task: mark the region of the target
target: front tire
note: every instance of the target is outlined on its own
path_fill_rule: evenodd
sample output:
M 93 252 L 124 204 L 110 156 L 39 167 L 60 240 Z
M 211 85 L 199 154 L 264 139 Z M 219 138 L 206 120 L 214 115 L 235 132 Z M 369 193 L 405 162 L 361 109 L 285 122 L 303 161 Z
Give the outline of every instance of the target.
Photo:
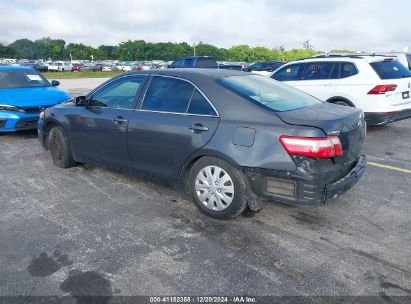
M 247 205 L 245 197 L 246 185 L 245 178 L 242 172 L 221 159 L 214 157 L 203 157 L 194 164 L 190 172 L 188 180 L 190 193 L 196 205 L 204 214 L 217 219 L 231 219 L 236 217 L 244 211 Z
M 72 167 L 76 165 L 76 163 L 72 157 L 70 149 L 66 138 L 61 127 L 54 127 L 49 131 L 49 136 L 48 143 L 50 152 L 53 159 L 53 163 L 60 168 L 67 168 Z

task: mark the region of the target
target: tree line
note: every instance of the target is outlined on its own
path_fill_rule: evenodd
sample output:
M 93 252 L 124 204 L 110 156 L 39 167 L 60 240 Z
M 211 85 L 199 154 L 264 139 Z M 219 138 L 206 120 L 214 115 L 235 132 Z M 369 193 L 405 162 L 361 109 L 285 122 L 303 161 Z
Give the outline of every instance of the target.
M 195 45 L 190 45 L 185 42 L 180 43 L 164 42 L 155 43 L 138 40 L 123 42 L 117 45 L 101 45 L 97 47 L 93 47 L 82 43 L 67 43 L 61 39 L 52 39 L 48 37 L 32 41 L 28 39 L 19 39 L 8 45 L 0 44 L 0 58 L 33 59 L 58 60 L 89 60 L 92 58 L 95 60 L 105 60 L 109 59 L 114 60 L 130 61 L 151 60 L 159 60 L 170 61 L 182 56 L 201 55 L 215 56 L 220 61 L 246 62 L 265 61 L 271 60 L 290 61 L 312 56 L 321 52 L 314 50 L 308 39 L 302 44 L 302 48 L 298 49 L 285 50 L 283 46 L 277 48 L 255 47 L 251 47 L 247 45 L 239 45 L 233 46 L 227 49 L 217 47 L 211 44 L 201 42 Z

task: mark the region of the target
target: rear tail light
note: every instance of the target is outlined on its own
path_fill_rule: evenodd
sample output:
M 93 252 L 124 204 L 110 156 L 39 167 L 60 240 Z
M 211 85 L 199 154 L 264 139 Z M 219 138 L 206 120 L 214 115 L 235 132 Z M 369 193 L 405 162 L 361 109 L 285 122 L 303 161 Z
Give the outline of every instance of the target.
M 396 91 L 394 90 L 398 87 L 397 86 L 396 84 L 389 84 L 387 85 L 379 85 L 375 87 L 366 94 L 374 95 L 383 94 L 384 94 L 387 92 Z
M 341 143 L 338 136 L 329 136 L 322 138 L 300 137 L 288 136 L 280 136 L 280 141 L 283 146 L 287 152 L 289 154 L 305 156 L 316 158 L 329 158 L 341 156 L 343 155 L 343 151 Z

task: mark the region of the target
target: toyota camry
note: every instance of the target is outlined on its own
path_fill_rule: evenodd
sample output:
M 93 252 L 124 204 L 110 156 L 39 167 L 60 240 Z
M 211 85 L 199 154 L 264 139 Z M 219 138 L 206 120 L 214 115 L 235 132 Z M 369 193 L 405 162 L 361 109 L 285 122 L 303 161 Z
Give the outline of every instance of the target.
M 263 199 L 298 205 L 319 205 L 336 198 L 349 189 L 359 180 L 366 166 L 366 158 L 361 152 L 366 130 L 362 110 L 322 102 L 296 89 L 266 77 L 237 71 L 202 69 L 171 69 L 158 71 L 143 71 L 120 75 L 104 83 L 85 96 L 80 96 L 68 102 L 46 109 L 41 115 L 38 130 L 39 138 L 44 147 L 50 151 L 55 165 L 66 168 L 82 163 L 112 167 L 157 177 L 182 184 L 200 210 L 209 216 L 222 219 L 234 218 L 248 208 L 255 211 L 261 209 Z

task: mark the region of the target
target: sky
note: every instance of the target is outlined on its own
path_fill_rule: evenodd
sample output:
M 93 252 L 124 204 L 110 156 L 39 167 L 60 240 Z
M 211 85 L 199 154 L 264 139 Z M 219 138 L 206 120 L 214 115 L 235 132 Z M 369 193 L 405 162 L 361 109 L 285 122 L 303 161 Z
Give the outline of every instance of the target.
M 283 46 L 287 49 L 301 48 L 304 41 L 309 40 L 316 50 L 328 51 L 334 49 L 345 49 L 363 51 L 378 51 L 403 50 L 407 45 L 411 50 L 411 0 L 283 0 L 105 0 L 0 0 L 0 42 L 6 44 L 22 38 L 34 40 L 44 37 L 64 39 L 67 43 L 72 42 L 96 46 L 103 44 L 112 45 L 129 40 L 143 40 L 153 42 L 186 42 L 192 44 L 202 42 L 226 48 L 236 45 L 243 44 L 272 48 Z

